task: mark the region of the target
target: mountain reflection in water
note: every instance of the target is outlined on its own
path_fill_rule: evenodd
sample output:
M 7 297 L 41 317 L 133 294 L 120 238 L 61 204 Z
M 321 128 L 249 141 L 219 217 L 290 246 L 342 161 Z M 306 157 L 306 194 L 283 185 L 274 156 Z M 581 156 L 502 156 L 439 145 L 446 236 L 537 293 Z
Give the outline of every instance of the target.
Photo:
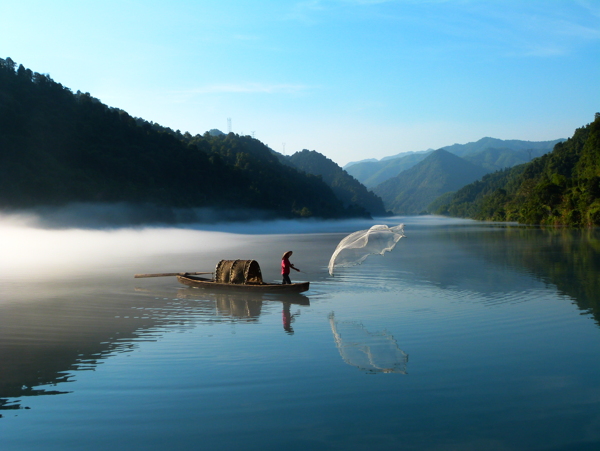
M 600 325 L 600 279 L 597 272 L 600 267 L 600 231 L 595 229 L 587 230 L 572 230 L 566 229 L 510 226 L 498 227 L 495 231 L 487 230 L 483 233 L 470 232 L 462 234 L 446 234 L 465 251 L 495 265 L 500 269 L 512 268 L 524 274 L 556 287 L 560 293 L 573 299 L 580 309 L 593 315 L 596 323 Z
M 307 296 L 297 293 L 275 294 L 215 292 L 190 288 L 159 292 L 138 288 L 132 296 L 125 295 L 84 297 L 66 296 L 59 299 L 40 299 L 34 303 L 14 303 L 3 306 L 0 320 L 0 410 L 21 409 L 21 402 L 7 399 L 31 396 L 65 394 L 69 390 L 56 390 L 53 386 L 72 380 L 76 371 L 93 370 L 105 359 L 116 353 L 132 351 L 138 342 L 155 340 L 168 330 L 191 328 L 200 323 L 221 322 L 257 323 L 264 303 L 281 305 L 284 321 L 283 328 L 285 332 L 293 333 L 290 324 L 294 315 L 290 315 L 290 305 L 309 306 L 310 302 Z

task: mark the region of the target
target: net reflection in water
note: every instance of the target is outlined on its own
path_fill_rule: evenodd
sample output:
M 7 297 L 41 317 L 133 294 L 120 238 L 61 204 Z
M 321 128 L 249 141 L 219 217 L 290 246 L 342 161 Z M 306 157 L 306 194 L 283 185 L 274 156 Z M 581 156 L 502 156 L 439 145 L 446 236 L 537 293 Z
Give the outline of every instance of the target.
M 328 316 L 336 345 L 344 362 L 370 373 L 391 373 L 406 374 L 406 368 L 408 361 L 408 355 L 400 349 L 394 337 L 386 331 L 372 333 L 365 329 L 361 322 L 353 321 L 336 321 L 333 312 Z

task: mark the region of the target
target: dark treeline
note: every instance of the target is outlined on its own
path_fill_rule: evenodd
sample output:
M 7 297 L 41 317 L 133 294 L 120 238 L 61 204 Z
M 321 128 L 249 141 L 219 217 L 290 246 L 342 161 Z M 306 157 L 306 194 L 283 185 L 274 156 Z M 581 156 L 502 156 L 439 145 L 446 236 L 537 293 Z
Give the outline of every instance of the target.
M 466 186 L 456 192 L 448 202 L 438 208 L 437 213 L 483 220 L 506 221 L 514 221 L 525 224 L 532 224 L 579 227 L 589 227 L 600 226 L 600 113 L 596 113 L 594 122 L 576 130 L 572 138 L 556 144 L 553 151 L 528 163 L 484 176 L 481 180 Z
M 122 202 L 172 208 L 201 208 L 259 210 L 280 217 L 315 217 L 336 218 L 356 215 L 357 211 L 346 208 L 321 178 L 300 172 L 280 162 L 271 149 L 256 139 L 233 134 L 213 136 L 209 133 L 193 136 L 132 117 L 124 111 L 106 106 L 88 93 L 75 93 L 45 75 L 32 72 L 8 58 L 0 61 L 0 209 L 18 209 L 45 206 L 61 206 L 75 202 L 109 203 Z

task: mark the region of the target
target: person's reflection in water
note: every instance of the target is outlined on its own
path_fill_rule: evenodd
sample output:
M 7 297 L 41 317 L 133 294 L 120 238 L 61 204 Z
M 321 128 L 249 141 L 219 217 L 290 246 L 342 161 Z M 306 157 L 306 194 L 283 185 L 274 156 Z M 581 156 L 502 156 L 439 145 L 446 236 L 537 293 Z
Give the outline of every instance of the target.
M 296 316 L 300 314 L 299 311 L 295 314 L 291 314 L 290 309 L 291 304 L 287 302 L 283 302 L 283 306 L 284 306 L 282 314 L 283 323 L 283 327 L 286 332 L 290 335 L 294 334 L 294 329 L 290 326 Z

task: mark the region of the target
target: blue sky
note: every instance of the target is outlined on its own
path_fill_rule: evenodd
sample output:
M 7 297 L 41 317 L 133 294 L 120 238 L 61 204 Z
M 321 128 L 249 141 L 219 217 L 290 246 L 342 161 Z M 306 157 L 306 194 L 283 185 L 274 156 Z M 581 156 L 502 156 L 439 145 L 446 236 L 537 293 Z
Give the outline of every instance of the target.
M 251 134 L 279 152 L 290 154 L 305 148 L 323 153 L 339 164 L 474 141 L 486 136 L 536 141 L 570 137 L 576 128 L 589 123 L 600 108 L 600 0 L 311 0 L 307 1 L 261 0 L 142 1 L 138 0 L 66 1 L 3 0 L 0 4 L 0 57 L 9 57 L 33 71 L 50 74 L 52 78 L 75 91 L 88 92 L 106 104 L 126 110 L 129 114 L 195 135 L 216 127 L 227 133 L 229 117 L 234 133 Z

